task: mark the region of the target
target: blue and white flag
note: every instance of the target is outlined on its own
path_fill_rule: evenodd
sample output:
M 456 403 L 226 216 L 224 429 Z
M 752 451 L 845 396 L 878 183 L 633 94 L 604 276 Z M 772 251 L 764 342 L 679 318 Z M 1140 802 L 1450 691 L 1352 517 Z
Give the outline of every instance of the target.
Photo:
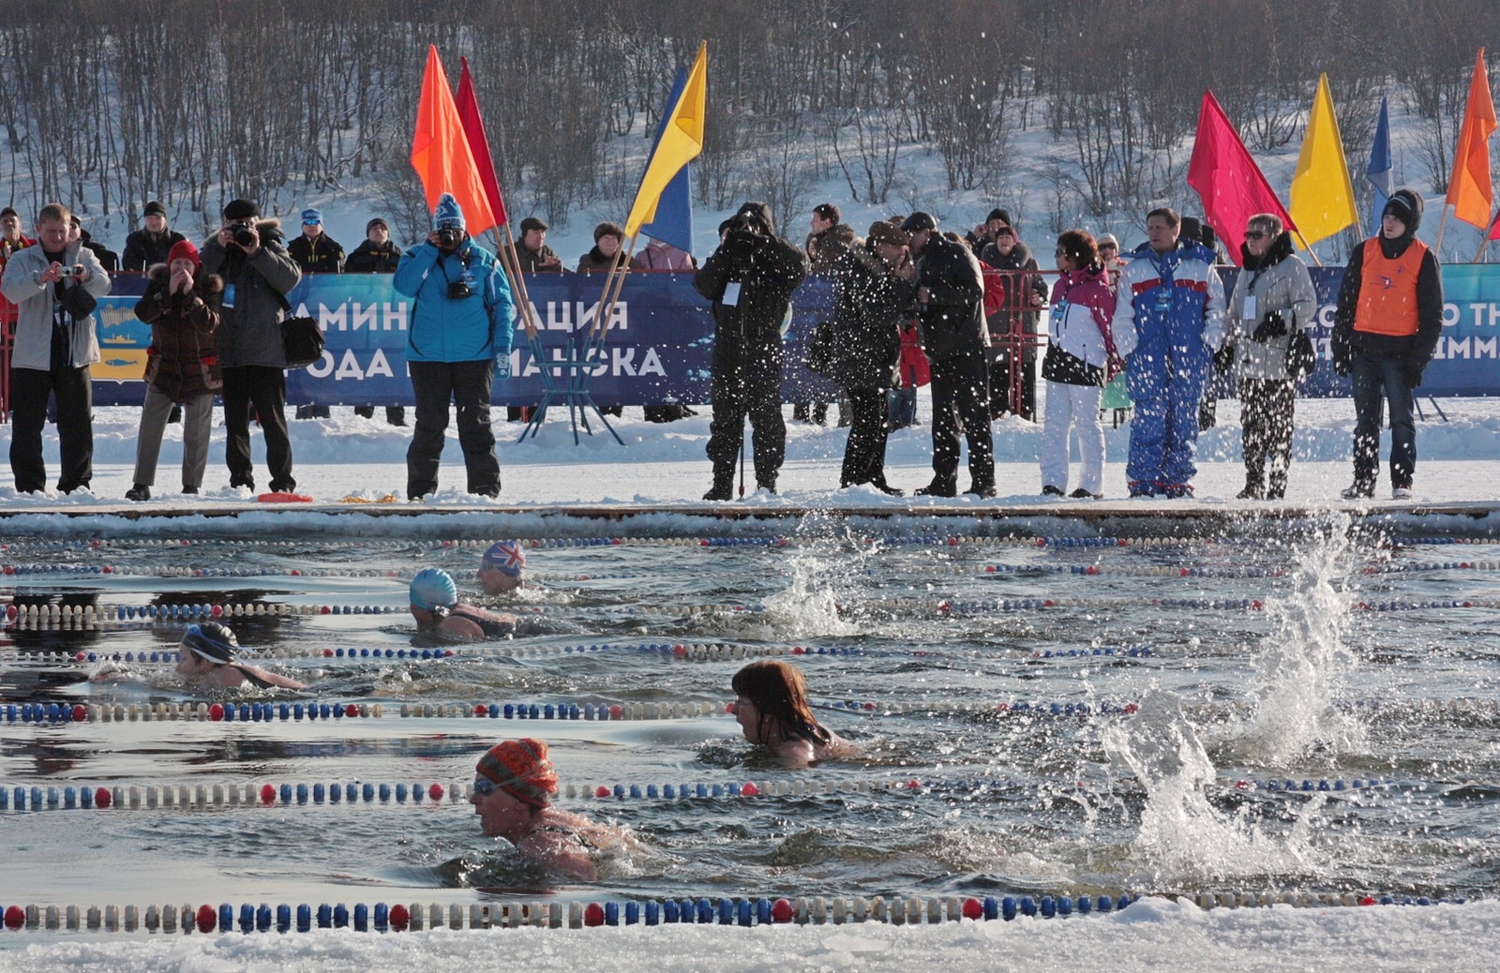
M 1374 237 L 1380 234 L 1383 210 L 1389 197 L 1394 190 L 1389 134 L 1389 121 L 1387 99 L 1383 95 L 1379 119 L 1365 176 L 1374 189 L 1371 214 L 1369 236 Z

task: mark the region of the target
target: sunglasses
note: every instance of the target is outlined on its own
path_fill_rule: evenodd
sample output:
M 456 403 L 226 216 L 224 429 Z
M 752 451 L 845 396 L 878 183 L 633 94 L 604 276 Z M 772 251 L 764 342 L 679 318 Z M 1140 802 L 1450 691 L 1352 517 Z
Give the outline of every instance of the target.
M 1247 240 L 1258 240 L 1267 236 L 1266 232 L 1259 230 L 1247 230 L 1244 235 Z
M 477 777 L 473 785 L 473 792 L 481 796 L 486 797 L 495 791 L 499 789 L 497 784 L 485 777 Z
M 1104 243 L 1099 245 L 1098 249 L 1103 250 L 1117 250 L 1118 248 L 1116 244 L 1112 243 Z

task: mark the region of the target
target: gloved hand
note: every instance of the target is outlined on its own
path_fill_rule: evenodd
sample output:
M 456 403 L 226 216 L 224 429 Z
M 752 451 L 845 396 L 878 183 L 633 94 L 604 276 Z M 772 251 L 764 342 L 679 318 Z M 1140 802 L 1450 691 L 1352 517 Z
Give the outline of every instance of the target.
M 745 228 L 737 227 L 730 230 L 724 242 L 724 247 L 729 256 L 736 261 L 747 261 L 751 259 L 759 242 L 756 234 L 752 231 Z
M 500 378 L 507 378 L 511 377 L 511 364 L 509 350 L 502 354 L 497 354 L 494 360 L 495 372 L 495 377 Z
M 1408 390 L 1413 390 L 1421 385 L 1424 368 L 1423 364 L 1408 360 L 1402 364 L 1402 376 Z
M 1333 364 L 1336 374 L 1342 377 L 1347 377 L 1351 369 L 1351 360 L 1346 356 L 1335 355 Z
M 1276 338 L 1284 337 L 1289 332 L 1286 323 L 1280 311 L 1270 311 L 1255 329 L 1252 335 L 1252 340 L 1260 343 L 1264 343 Z
M 1226 344 L 1221 348 L 1213 353 L 1213 362 L 1215 370 L 1220 376 L 1228 375 L 1233 366 L 1237 348 L 1232 344 Z

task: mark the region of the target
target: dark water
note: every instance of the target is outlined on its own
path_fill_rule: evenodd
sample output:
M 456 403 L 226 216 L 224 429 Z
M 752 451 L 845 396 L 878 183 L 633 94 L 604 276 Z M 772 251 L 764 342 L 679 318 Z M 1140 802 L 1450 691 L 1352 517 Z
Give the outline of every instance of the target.
M 535 615 L 545 633 L 446 659 L 327 658 L 324 651 L 428 649 L 405 614 L 320 614 L 236 620 L 235 630 L 261 663 L 311 682 L 308 693 L 217 697 L 218 702 L 380 702 L 387 718 L 293 723 L 118 722 L 44 726 L 0 722 L 0 786 L 23 787 L 469 781 L 476 755 L 504 735 L 546 738 L 565 786 L 800 784 L 820 792 L 749 798 L 564 799 L 563 806 L 629 826 L 647 850 L 605 862 L 599 887 L 563 886 L 480 833 L 469 806 L 452 802 L 0 812 L 8 842 L 6 899 L 40 903 L 459 901 L 551 890 L 570 898 L 683 896 L 1326 891 L 1471 896 L 1500 891 L 1494 847 L 1500 835 L 1496 694 L 1500 647 L 1495 608 L 1433 605 L 1500 596 L 1500 548 L 1348 535 L 1343 524 L 1297 534 L 1164 545 L 947 544 L 952 527 L 874 535 L 808 522 L 784 545 L 625 544 L 533 550 L 534 587 L 501 606 Z M 0 602 L 94 607 L 235 604 L 405 608 L 407 579 L 425 565 L 449 568 L 470 591 L 479 549 L 392 538 L 335 542 L 309 536 L 305 541 L 104 546 L 15 537 L 0 558 L 26 570 L 0 578 Z M 171 651 L 185 623 L 132 623 L 86 628 L 8 626 L 0 634 L 0 700 L 106 706 L 194 701 L 165 663 L 101 663 L 115 654 Z M 818 700 L 857 707 L 822 711 L 824 721 L 861 746 L 857 757 L 794 773 L 746 745 L 723 709 L 740 652 L 784 654 L 798 645 L 814 651 L 797 657 Z M 396 718 L 401 704 L 708 704 L 694 719 L 609 722 Z M 93 654 L 94 662 L 49 661 L 47 652 Z M 110 565 L 111 574 L 39 570 Z M 161 577 L 181 569 L 230 576 Z

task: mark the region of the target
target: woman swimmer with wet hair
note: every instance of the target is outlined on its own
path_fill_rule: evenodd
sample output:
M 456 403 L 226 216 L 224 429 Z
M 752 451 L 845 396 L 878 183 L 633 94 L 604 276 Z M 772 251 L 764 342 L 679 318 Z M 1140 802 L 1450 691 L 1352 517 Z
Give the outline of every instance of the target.
M 175 669 L 188 682 L 219 689 L 237 689 L 248 683 L 257 688 L 307 689 L 306 684 L 236 660 L 240 647 L 233 630 L 217 622 L 207 621 L 189 626 L 179 646 L 179 661 Z
M 803 767 L 850 752 L 851 745 L 832 731 L 822 726 L 813 714 L 808 700 L 805 679 L 798 669 L 780 660 L 763 660 L 745 666 L 733 676 L 732 687 L 737 696 L 732 708 L 748 742 L 774 749 L 785 764 L 792 767 Z

